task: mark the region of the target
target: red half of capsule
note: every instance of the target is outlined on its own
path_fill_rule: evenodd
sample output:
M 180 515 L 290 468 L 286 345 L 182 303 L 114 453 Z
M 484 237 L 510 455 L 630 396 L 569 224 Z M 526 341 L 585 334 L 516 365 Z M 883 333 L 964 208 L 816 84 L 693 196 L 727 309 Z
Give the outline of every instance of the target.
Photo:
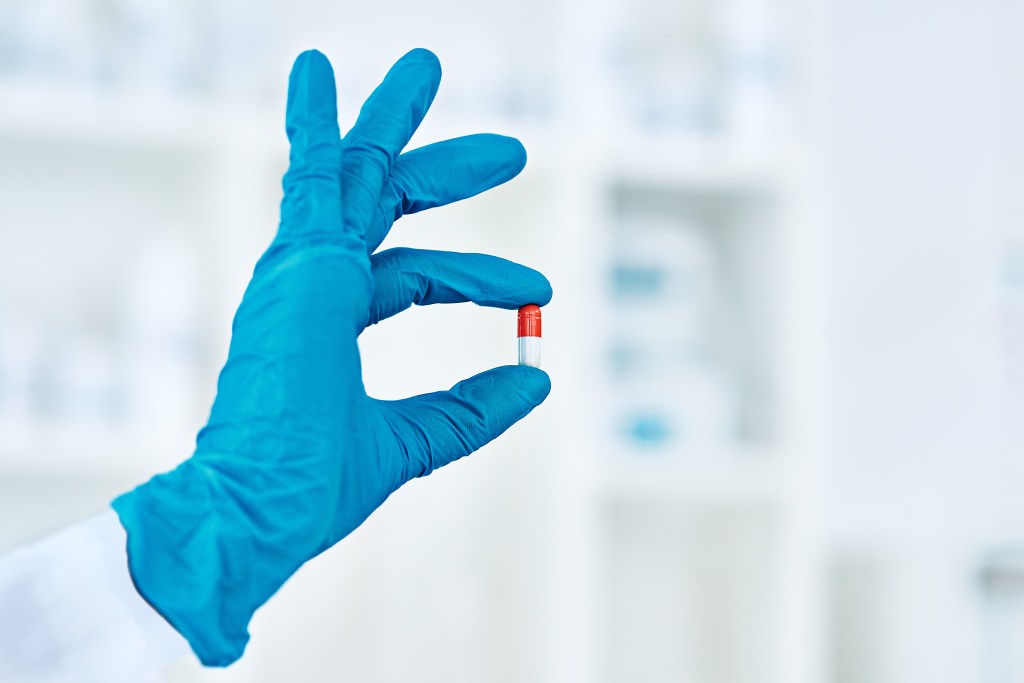
M 541 310 L 539 306 L 532 304 L 523 306 L 518 309 L 518 337 L 541 337 Z

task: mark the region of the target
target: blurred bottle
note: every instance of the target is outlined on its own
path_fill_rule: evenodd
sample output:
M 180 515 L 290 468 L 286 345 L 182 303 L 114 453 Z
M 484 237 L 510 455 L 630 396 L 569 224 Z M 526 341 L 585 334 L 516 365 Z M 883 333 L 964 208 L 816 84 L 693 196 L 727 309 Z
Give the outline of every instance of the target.
M 95 72 L 97 42 L 93 39 L 95 2 L 70 3 L 59 0 L 13 0 L 0 7 L 0 65 L 6 77 L 27 80 L 71 81 L 87 79 Z
M 724 110 L 725 128 L 734 153 L 746 157 L 764 158 L 773 152 L 772 145 L 779 139 L 779 111 L 783 82 L 783 58 L 778 27 L 778 11 L 770 0 L 729 0 L 720 4 L 719 25 L 723 72 Z
M 205 63 L 201 47 L 204 34 L 202 20 L 202 4 L 192 0 L 109 0 L 94 4 L 100 60 L 96 85 L 155 95 L 194 94 L 201 89 L 205 74 L 212 65 Z
M 287 55 L 280 54 L 278 41 L 274 40 L 275 12 L 286 13 L 286 8 L 275 10 L 274 6 L 234 0 L 214 0 L 200 3 L 198 17 L 203 36 L 200 60 L 209 79 L 208 86 L 222 98 L 246 101 L 265 100 L 278 91 L 279 84 L 275 79 L 277 65 L 287 61 Z
M 1021 683 L 1024 679 L 1024 549 L 998 553 L 989 558 L 983 567 L 981 576 L 985 599 L 985 683 Z
M 715 44 L 709 2 L 666 3 L 655 0 L 641 0 L 637 3 L 617 3 L 618 15 L 611 20 L 614 30 L 608 45 L 610 74 L 614 96 L 612 105 L 619 108 L 619 119 L 612 125 L 636 129 L 648 135 L 670 135 L 674 137 L 706 138 L 717 133 L 721 123 L 715 107 L 716 76 L 714 69 Z
M 73 432 L 84 439 L 87 435 L 98 440 L 99 433 L 107 433 L 116 428 L 122 416 L 123 402 L 119 388 L 114 346 L 111 339 L 103 339 L 88 335 L 77 334 L 66 339 L 56 364 L 60 369 L 59 382 L 56 386 L 54 412 L 61 418 L 66 430 Z

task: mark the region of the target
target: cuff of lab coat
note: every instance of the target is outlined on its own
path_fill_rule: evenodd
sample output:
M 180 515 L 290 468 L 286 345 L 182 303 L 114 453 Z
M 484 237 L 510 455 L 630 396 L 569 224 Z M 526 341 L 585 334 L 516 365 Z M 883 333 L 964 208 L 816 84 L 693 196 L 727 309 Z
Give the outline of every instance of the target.
M 161 680 L 160 671 L 189 651 L 186 641 L 151 608 L 136 592 L 128 571 L 124 530 L 113 510 L 104 513 L 45 538 L 29 546 L 0 557 L 0 681 L 18 681 L 28 683 L 141 683 Z
M 162 664 L 168 664 L 182 657 L 191 651 L 186 640 L 139 594 L 129 573 L 127 554 L 127 535 L 114 510 L 108 510 L 85 523 L 99 545 L 108 582 L 107 588 L 111 596 L 121 604 L 147 642 L 156 660 Z

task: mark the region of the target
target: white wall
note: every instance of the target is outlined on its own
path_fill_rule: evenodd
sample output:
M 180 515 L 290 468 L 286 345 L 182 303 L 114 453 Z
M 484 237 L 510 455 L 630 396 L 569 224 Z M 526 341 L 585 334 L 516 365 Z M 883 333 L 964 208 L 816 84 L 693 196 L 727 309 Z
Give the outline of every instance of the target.
M 838 645 L 841 681 L 980 680 L 983 628 L 979 571 L 993 549 L 1023 541 L 1022 462 L 1010 429 L 1024 417 L 1007 411 L 1004 261 L 1012 237 L 1021 235 L 1019 172 L 1015 188 L 1006 164 L 1019 168 L 1021 92 L 1020 6 L 1010 2 L 837 2 L 828 3 L 826 147 L 824 157 L 829 255 L 828 295 L 826 492 L 837 550 L 836 621 L 843 638 L 852 635 L 841 605 L 869 614 L 882 629 L 863 641 Z

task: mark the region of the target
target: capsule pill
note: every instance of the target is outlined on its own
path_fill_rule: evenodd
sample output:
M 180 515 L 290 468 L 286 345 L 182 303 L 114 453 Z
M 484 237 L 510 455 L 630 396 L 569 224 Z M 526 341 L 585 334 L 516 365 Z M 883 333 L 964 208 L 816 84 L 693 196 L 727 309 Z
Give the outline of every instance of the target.
M 541 357 L 541 311 L 539 306 L 532 304 L 520 307 L 518 311 L 518 364 L 539 368 Z

